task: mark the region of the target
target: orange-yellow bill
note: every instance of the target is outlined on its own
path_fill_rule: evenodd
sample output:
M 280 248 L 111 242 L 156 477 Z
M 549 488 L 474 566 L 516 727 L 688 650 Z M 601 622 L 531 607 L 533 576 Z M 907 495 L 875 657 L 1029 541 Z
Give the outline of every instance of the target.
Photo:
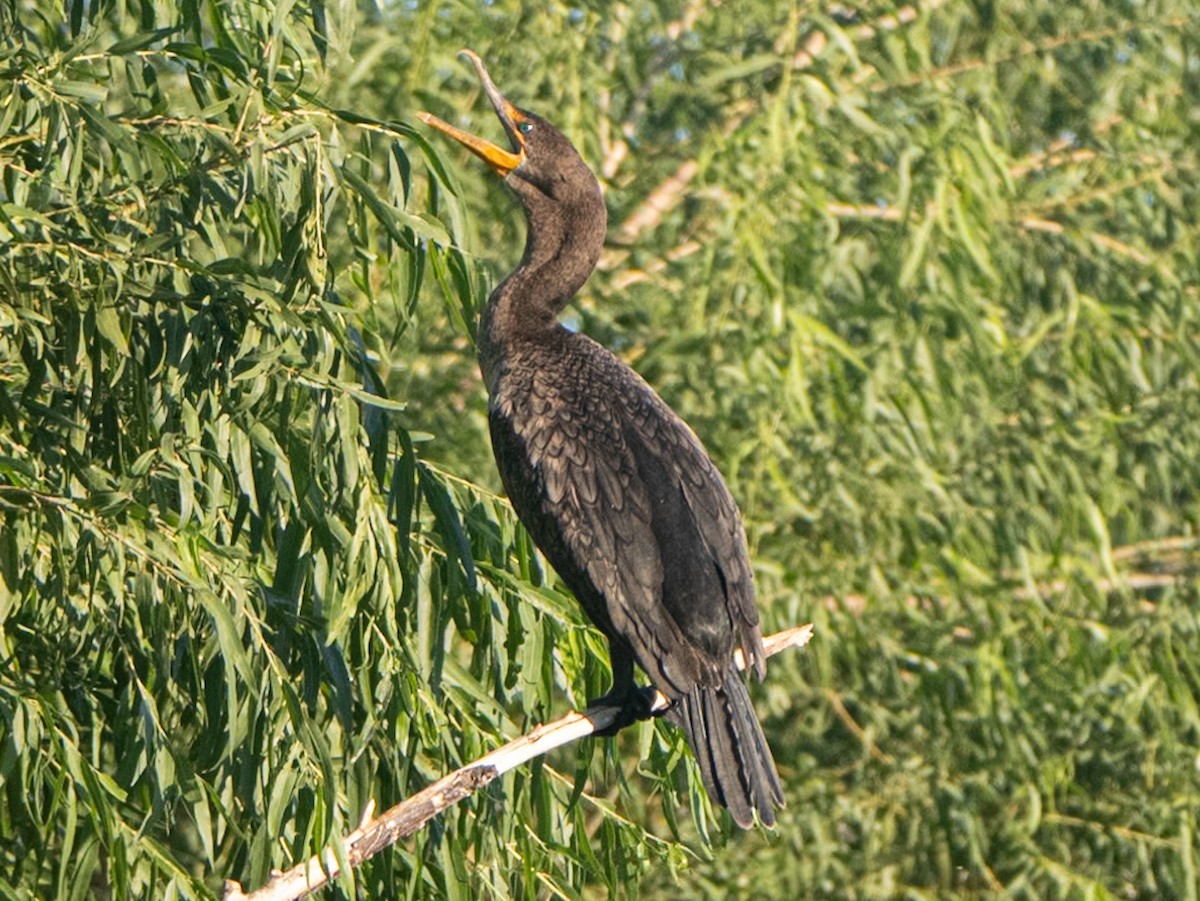
M 528 117 L 506 99 L 495 85 L 477 53 L 465 48 L 459 54 L 470 60 L 476 70 L 485 92 L 513 145 L 517 151 L 507 150 L 489 141 L 466 132 L 427 112 L 418 112 L 418 117 L 427 124 L 441 131 L 461 143 L 486 162 L 502 177 L 506 176 L 525 160 L 522 124 L 528 121 Z
M 490 165 L 502 177 L 507 175 L 521 164 L 524 158 L 523 153 L 513 153 L 489 141 L 466 132 L 427 112 L 421 111 L 417 115 L 422 121 L 459 142 Z

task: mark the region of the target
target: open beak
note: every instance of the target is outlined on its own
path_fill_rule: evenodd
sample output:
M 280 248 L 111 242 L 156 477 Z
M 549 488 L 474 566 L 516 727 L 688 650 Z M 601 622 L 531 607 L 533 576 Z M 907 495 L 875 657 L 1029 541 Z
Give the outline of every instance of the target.
M 518 127 L 527 117 L 506 99 L 495 86 L 480 57 L 468 48 L 459 53 L 469 58 L 475 67 L 484 89 L 498 116 L 513 147 L 512 152 L 484 139 L 465 132 L 427 112 L 420 112 L 416 115 L 425 123 L 453 138 L 482 159 L 501 177 L 505 177 L 525 160 L 524 136 Z

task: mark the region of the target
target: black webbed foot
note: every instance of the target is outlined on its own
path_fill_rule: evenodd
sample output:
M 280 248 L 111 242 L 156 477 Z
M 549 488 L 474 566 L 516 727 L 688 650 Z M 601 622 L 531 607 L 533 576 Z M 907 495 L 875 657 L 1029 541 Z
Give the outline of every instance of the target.
M 593 733 L 594 737 L 610 737 L 635 722 L 662 715 L 668 708 L 656 711 L 653 707 L 657 693 L 653 687 L 640 687 L 631 684 L 627 687 L 615 688 L 604 695 L 589 701 L 588 709 L 602 706 L 617 707 L 621 709 L 612 724 Z

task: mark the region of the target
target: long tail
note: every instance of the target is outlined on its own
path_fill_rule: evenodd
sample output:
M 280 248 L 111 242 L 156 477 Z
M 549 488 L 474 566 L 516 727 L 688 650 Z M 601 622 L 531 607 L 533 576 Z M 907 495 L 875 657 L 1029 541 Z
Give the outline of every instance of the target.
M 668 718 L 683 729 L 699 765 L 705 787 L 713 800 L 728 808 L 735 822 L 743 829 L 753 825 L 755 811 L 763 825 L 772 826 L 775 821 L 775 807 L 783 806 L 783 793 L 772 756 L 752 706 L 746 686 L 737 672 L 731 669 L 722 685 L 699 688 L 679 700 L 667 714 Z

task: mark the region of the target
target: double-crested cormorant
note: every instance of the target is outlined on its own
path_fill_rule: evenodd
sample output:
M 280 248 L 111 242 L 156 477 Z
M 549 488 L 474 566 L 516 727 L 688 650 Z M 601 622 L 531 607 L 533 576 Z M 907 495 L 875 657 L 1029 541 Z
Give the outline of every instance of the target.
M 735 502 L 696 436 L 639 375 L 597 343 L 560 325 L 556 317 L 592 272 L 603 246 L 607 214 L 597 180 L 570 142 L 543 118 L 514 106 L 497 90 L 478 55 L 466 50 L 511 143 L 511 151 L 464 132 L 424 112 L 421 119 L 465 145 L 504 178 L 523 205 L 528 222 L 527 242 L 520 264 L 492 293 L 477 330 L 479 360 L 489 397 L 489 421 L 495 457 L 510 500 L 533 539 L 609 642 L 614 686 L 606 699 L 622 704 L 630 718 L 648 713 L 648 704 L 634 682 L 634 661 L 648 673 L 654 686 L 674 703 L 665 715 L 685 731 L 711 798 L 728 808 L 738 825 L 773 824 L 783 796 L 774 763 L 733 656 L 736 648 L 761 679 L 766 668 L 744 532 Z

